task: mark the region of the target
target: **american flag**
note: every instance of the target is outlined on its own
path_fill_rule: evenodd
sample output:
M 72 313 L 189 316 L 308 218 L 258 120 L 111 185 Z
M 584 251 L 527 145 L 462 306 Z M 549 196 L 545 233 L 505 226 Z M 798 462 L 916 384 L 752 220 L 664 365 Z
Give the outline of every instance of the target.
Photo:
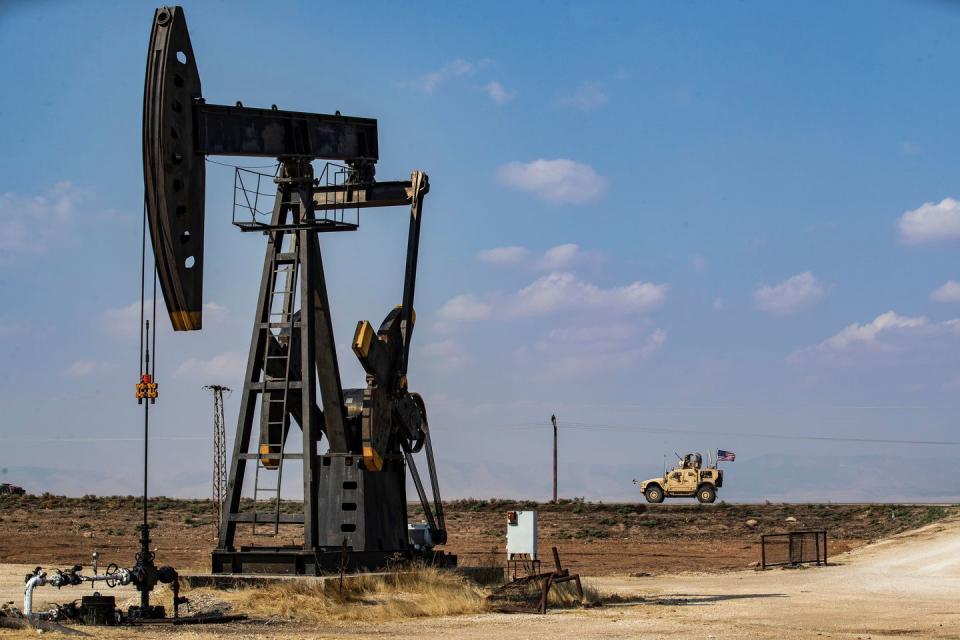
M 736 456 L 734 452 L 722 450 L 717 450 L 717 461 L 728 461 L 730 462 L 735 461 Z

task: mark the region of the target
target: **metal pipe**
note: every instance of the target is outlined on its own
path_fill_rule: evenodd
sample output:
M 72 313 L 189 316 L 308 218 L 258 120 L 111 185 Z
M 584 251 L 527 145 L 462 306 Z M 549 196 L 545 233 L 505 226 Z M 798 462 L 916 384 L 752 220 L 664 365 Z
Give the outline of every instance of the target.
M 130 569 L 118 568 L 114 573 L 89 576 L 82 576 L 72 571 L 64 572 L 56 571 L 51 577 L 45 572 L 40 570 L 26 581 L 24 593 L 24 602 L 23 613 L 25 617 L 29 618 L 33 617 L 33 592 L 36 587 L 43 586 L 48 584 L 59 588 L 63 586 L 77 585 L 83 582 L 95 583 L 99 581 L 107 582 L 110 587 L 118 585 L 124 586 L 131 583 L 133 577 Z
M 23 613 L 25 617 L 29 619 L 33 616 L 32 608 L 33 600 L 33 591 L 36 586 L 41 586 L 46 584 L 47 573 L 40 571 L 27 580 L 24 593 L 24 602 Z
M 81 576 L 81 580 L 93 583 L 99 581 L 110 581 L 115 583 L 114 585 L 126 586 L 132 582 L 132 575 L 130 570 L 124 568 L 120 568 L 111 574 L 103 574 L 92 576 Z

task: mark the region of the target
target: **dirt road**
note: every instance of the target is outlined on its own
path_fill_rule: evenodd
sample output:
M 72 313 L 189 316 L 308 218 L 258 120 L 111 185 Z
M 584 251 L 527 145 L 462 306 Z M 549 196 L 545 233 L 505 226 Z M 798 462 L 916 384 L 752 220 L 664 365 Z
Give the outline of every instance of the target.
M 642 638 L 793 639 L 799 638 L 878 639 L 887 638 L 960 638 L 960 519 L 951 519 L 836 557 L 829 567 L 758 572 L 744 571 L 721 574 L 693 574 L 639 578 L 609 576 L 591 580 L 592 585 L 636 600 L 630 603 L 588 610 L 550 612 L 547 616 L 490 614 L 369 624 L 341 623 L 313 629 L 298 625 L 232 625 L 206 630 L 172 632 L 189 638 L 277 638 L 294 636 L 309 638 L 347 637 L 421 640 L 459 638 L 553 639 L 559 637 L 626 639 Z M 24 567 L 4 565 L 0 601 L 22 598 L 19 583 L 9 576 L 22 574 Z M 97 637 L 125 637 L 158 638 L 172 631 L 97 630 Z
M 960 604 L 960 521 L 953 520 L 910 532 L 838 557 L 834 567 L 735 573 L 720 575 L 618 580 L 614 578 L 601 580 L 605 589 L 646 596 L 670 612 L 666 619 L 687 626 L 687 630 L 644 631 L 640 637 L 786 638 L 832 637 L 837 638 L 960 638 Z

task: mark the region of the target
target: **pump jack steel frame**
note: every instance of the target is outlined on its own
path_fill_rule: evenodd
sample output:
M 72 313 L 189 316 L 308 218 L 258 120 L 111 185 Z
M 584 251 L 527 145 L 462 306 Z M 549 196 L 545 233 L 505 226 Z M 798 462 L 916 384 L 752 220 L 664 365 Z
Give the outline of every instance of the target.
M 455 565 L 456 556 L 414 548 L 407 538 L 406 468 L 411 472 L 434 544 L 446 542 L 446 528 L 423 399 L 406 388 L 409 348 L 415 322 L 414 299 L 423 200 L 430 188 L 426 174 L 416 171 L 408 182 L 376 182 L 373 177 L 378 154 L 377 122 L 373 119 L 207 104 L 200 94 L 200 81 L 182 8 L 161 6 L 155 13 L 148 57 L 144 102 L 144 168 L 146 209 L 161 287 L 174 330 L 199 330 L 202 324 L 203 220 L 206 155 L 276 157 L 281 165 L 271 222 L 234 222 L 243 231 L 259 231 L 268 237 L 255 321 L 250 345 L 218 546 L 212 557 L 213 573 L 277 573 L 306 574 L 379 568 L 399 558 L 423 557 L 438 564 Z M 358 324 L 352 347 L 368 375 L 366 389 L 342 389 L 318 233 L 356 229 L 359 225 L 315 214 L 319 211 L 406 205 L 411 209 L 402 304 L 389 313 L 377 331 L 366 320 Z M 304 497 L 302 514 L 280 513 L 283 461 L 302 459 Z M 237 524 L 249 522 L 255 535 L 277 536 L 281 525 L 303 525 L 303 545 L 235 546 Z M 312 159 L 346 162 L 347 174 L 344 184 L 322 185 L 314 179 Z M 256 464 L 253 508 L 241 511 L 241 495 L 249 462 Z M 432 497 L 425 490 L 412 455 L 425 449 Z M 291 420 L 302 428 L 301 452 L 286 451 Z M 258 511 L 258 493 L 271 493 L 272 513 Z M 260 436 L 256 451 L 249 451 L 259 404 Z M 261 475 L 275 477 L 275 488 L 260 489 Z M 329 451 L 318 453 L 318 445 L 325 434 Z

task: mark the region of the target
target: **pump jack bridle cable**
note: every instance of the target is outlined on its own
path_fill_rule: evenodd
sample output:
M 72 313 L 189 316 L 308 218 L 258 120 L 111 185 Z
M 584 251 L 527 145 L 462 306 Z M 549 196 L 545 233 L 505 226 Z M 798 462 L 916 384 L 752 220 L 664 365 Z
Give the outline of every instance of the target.
M 145 295 L 145 267 L 146 245 L 146 230 L 147 218 L 146 197 L 144 201 L 142 225 L 141 271 L 141 286 L 139 332 L 140 346 L 139 344 L 138 381 L 144 372 L 144 317 Z
M 147 217 L 147 201 L 145 192 L 143 209 L 141 256 L 141 278 L 140 323 L 139 332 L 140 338 L 138 383 L 148 382 L 143 378 L 148 377 L 150 382 L 155 382 L 156 350 L 156 310 L 157 268 L 155 259 L 153 272 L 151 320 L 145 322 L 146 292 L 146 239 Z M 147 505 L 148 493 L 149 412 L 149 407 L 152 401 L 149 396 L 142 399 L 144 403 L 144 409 L 143 508 L 143 528 L 142 539 L 145 539 L 148 525 L 148 509 Z M 152 363 L 150 357 L 151 351 L 155 355 Z
M 155 372 L 157 356 L 156 343 L 156 320 L 157 298 L 157 280 L 158 276 L 156 262 L 154 259 L 152 302 L 152 318 L 150 330 L 151 334 L 150 338 L 151 344 L 150 352 L 154 355 L 150 365 L 151 380 L 155 380 Z

